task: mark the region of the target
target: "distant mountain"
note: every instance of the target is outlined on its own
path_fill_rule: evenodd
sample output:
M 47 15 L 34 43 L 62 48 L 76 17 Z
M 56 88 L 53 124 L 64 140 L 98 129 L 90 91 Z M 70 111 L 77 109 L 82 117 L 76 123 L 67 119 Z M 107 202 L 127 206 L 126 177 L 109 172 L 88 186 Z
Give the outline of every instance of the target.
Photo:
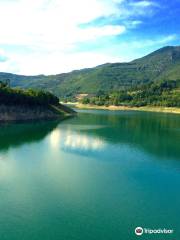
M 147 83 L 160 81 L 171 80 L 176 80 L 180 79 L 180 46 L 169 46 L 160 49 L 146 56 L 128 63 L 109 63 L 98 66 L 94 68 L 84 69 L 56 75 L 51 75 L 47 76 L 43 75 L 33 76 L 25 76 L 6 73 L 0 73 L 0 80 L 5 79 L 10 79 L 12 87 L 33 88 L 49 90 L 58 96 L 63 98 L 75 95 L 79 93 L 96 93 L 101 90 L 107 92 L 120 89 L 119 90 L 131 88 L 131 87 Z

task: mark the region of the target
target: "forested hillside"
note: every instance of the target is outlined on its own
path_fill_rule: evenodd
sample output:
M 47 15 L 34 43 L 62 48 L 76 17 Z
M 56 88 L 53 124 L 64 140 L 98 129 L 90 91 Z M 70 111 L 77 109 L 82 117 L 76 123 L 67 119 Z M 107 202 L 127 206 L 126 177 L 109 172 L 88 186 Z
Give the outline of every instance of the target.
M 88 104 L 102 106 L 108 106 L 112 105 L 119 106 L 137 107 L 146 106 L 151 106 L 174 107 L 180 107 L 180 80 L 175 81 L 175 80 L 167 81 L 166 81 L 155 83 L 149 83 L 142 85 L 134 87 L 128 90 L 124 90 L 114 91 L 110 93 L 106 93 L 102 91 L 101 91 L 94 96 L 89 97 L 89 96 L 84 97 L 81 101 L 84 104 Z
M 23 76 L 5 73 L 0 73 L 0 79 L 9 79 L 12 87 L 31 88 L 50 91 L 62 99 L 71 99 L 75 96 L 80 93 L 95 94 L 96 96 L 100 90 L 108 94 L 118 90 L 121 91 L 131 89 L 138 86 L 155 82 L 162 82 L 170 80 L 177 81 L 180 79 L 180 46 L 176 47 L 165 47 L 154 52 L 144 57 L 128 63 L 109 63 L 89 69 L 85 69 L 62 74 L 46 76 L 42 75 L 36 76 Z
M 29 120 L 51 119 L 55 119 L 60 117 L 64 117 L 66 115 L 71 115 L 75 113 L 73 110 L 59 103 L 59 98 L 51 93 L 40 90 L 34 90 L 30 89 L 26 90 L 18 89 L 11 89 L 7 83 L 8 82 L 0 81 L 0 122 L 3 121 Z

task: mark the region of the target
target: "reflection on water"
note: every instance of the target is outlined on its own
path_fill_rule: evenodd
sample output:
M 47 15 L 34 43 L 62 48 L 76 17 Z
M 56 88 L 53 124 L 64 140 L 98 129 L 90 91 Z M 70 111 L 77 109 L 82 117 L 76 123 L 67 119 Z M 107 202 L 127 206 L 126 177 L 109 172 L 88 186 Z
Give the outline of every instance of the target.
M 37 142 L 41 140 L 50 132 L 55 128 L 56 128 L 59 123 L 59 121 L 53 121 L 45 122 L 41 121 L 39 122 L 21 123 L 1 124 L 0 127 L 0 151 L 5 151 L 9 149 L 11 147 L 17 147 L 25 143 L 28 143 Z
M 138 112 L 118 112 L 98 111 L 93 110 L 89 111 L 80 111 L 79 116 L 61 123 L 57 122 L 45 122 L 21 124 L 10 124 L 0 126 L 0 150 L 8 150 L 8 148 L 12 146 L 17 147 L 25 143 L 31 143 L 41 141 L 49 134 L 49 144 L 55 149 L 61 148 L 67 151 L 76 151 L 81 152 L 90 151 L 101 151 L 105 149 L 108 151 L 108 147 L 111 145 L 121 149 L 125 146 L 142 150 L 160 157 L 179 159 L 180 153 L 179 143 L 180 141 L 180 120 L 179 115 Z
M 59 148 L 59 147 L 65 150 L 65 149 L 70 150 L 82 151 L 99 150 L 106 146 L 103 140 L 97 137 L 89 136 L 88 135 L 84 133 L 85 134 L 78 133 L 69 129 L 70 130 L 65 131 L 57 128 L 57 129 L 52 132 L 50 136 L 50 145 L 54 148 Z
M 0 126 L 0 240 L 47 240 L 51 239 L 56 240 L 62 239 L 97 240 L 101 239 L 108 240 L 116 239 L 135 240 L 134 229 L 138 226 L 157 228 L 173 228 L 175 232 L 173 239 L 180 239 L 179 217 L 178 213 L 180 209 L 179 205 L 180 193 L 179 189 L 180 177 L 179 171 L 180 167 L 180 150 L 179 146 L 180 128 L 180 119 L 178 115 L 131 112 L 81 111 L 77 117 L 61 122 L 48 122 L 20 124 L 12 124 Z M 163 239 L 160 235 L 158 239 Z
M 129 146 L 138 148 L 154 155 L 167 158 L 169 157 L 179 159 L 180 153 L 179 143 L 180 141 L 180 119 L 179 115 L 155 113 L 137 112 L 114 112 L 100 111 L 102 112 L 94 111 L 89 112 L 83 111 L 84 113 L 80 115 L 78 120 L 76 121 L 80 121 L 82 125 L 87 125 L 87 123 L 90 125 L 101 125 L 105 127 L 101 128 L 97 128 L 96 130 L 80 130 L 79 132 L 87 134 L 90 136 L 96 136 L 109 143 L 114 144 L 118 147 L 125 144 Z

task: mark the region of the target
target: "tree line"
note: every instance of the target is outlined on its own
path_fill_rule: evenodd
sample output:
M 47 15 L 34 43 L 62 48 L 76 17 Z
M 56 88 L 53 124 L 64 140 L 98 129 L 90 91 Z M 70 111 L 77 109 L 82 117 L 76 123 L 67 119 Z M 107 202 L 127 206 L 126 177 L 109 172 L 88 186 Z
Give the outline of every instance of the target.
M 18 89 L 14 89 L 10 88 L 8 83 L 0 81 L 0 104 L 13 105 L 30 105 L 28 106 L 35 105 L 42 105 L 46 106 L 50 104 L 55 105 L 59 103 L 59 99 L 51 93 L 40 90 L 36 90 L 30 89 L 26 90 Z
M 115 91 L 108 93 L 109 92 L 100 91 L 94 96 L 87 96 L 80 101 L 84 104 L 89 104 L 102 106 L 103 105 L 107 106 L 111 105 L 122 106 L 135 106 L 137 107 L 150 105 L 151 106 L 177 107 L 180 107 L 180 80 L 171 80 L 167 81 L 166 81 L 155 83 L 154 82 L 130 88 L 127 90 L 123 90 Z

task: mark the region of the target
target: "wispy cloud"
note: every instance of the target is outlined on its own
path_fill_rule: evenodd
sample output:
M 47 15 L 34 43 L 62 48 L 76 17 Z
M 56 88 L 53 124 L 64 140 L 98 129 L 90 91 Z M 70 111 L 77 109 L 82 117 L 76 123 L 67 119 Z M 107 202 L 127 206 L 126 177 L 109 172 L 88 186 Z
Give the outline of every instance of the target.
M 152 37 L 151 38 L 147 37 L 142 39 L 139 38 L 135 40 L 131 39 L 128 40 L 130 41 L 123 41 L 114 45 L 111 50 L 121 55 L 121 59 L 125 62 L 133 60 L 148 54 L 162 47 L 167 45 L 171 45 L 173 41 L 178 41 L 178 36 L 175 34 L 171 34 L 173 35 L 168 35 Z M 116 56 L 118 55 L 114 55 L 114 57 Z
M 0 49 L 0 62 L 1 64 L 7 61 L 8 61 L 8 57 L 6 55 L 4 50 Z
M 14 71 L 25 74 L 56 73 L 67 71 L 77 68 L 90 67 L 106 62 L 115 61 L 120 61 L 124 59 L 119 52 L 119 58 L 116 53 L 109 50 L 120 41 L 122 42 L 126 34 L 130 34 L 130 32 L 142 26 L 145 18 L 153 15 L 159 7 L 158 0 L 79 0 L 74 1 L 72 0 L 38 0 L 34 1 L 20 0 L 0 0 L 0 48 L 5 49 L 7 54 L 0 53 L 0 71 Z M 95 44 L 100 47 L 95 50 L 82 48 L 84 44 L 91 45 Z M 161 40 L 161 45 L 174 39 L 169 37 L 166 41 Z M 151 41 L 146 44 L 152 45 Z M 128 42 L 125 38 L 124 42 Z
M 0 62 L 5 62 L 9 59 L 7 57 L 0 54 Z
M 103 1 L 93 0 L 89 1 L 85 0 L 69 1 L 71 0 L 53 1 L 37 0 L 34 2 L 20 0 L 19 1 L 15 1 L 11 4 L 2 4 L 0 1 L 0 44 L 28 45 L 34 47 L 45 46 L 43 47 L 55 46 L 61 49 L 69 46 L 78 42 L 87 41 L 101 37 L 122 34 L 125 30 L 125 26 L 112 26 L 108 24 L 106 27 L 96 27 L 96 26 L 84 29 L 79 28 L 79 24 L 92 21 L 101 16 L 109 16 L 114 10 L 109 8 L 109 4 L 104 4 Z
M 157 6 L 159 5 L 155 2 L 151 1 L 144 0 L 146 1 L 131 2 L 130 3 L 129 5 L 134 7 L 138 7 L 145 8 L 152 6 Z
M 144 48 L 156 46 L 167 44 L 172 41 L 176 40 L 177 39 L 177 35 L 175 34 L 171 35 L 163 36 L 156 38 L 158 37 L 151 39 L 144 39 L 140 41 L 134 41 L 130 42 L 131 49 L 132 48 Z M 125 45 L 125 44 L 126 43 L 122 44 Z

